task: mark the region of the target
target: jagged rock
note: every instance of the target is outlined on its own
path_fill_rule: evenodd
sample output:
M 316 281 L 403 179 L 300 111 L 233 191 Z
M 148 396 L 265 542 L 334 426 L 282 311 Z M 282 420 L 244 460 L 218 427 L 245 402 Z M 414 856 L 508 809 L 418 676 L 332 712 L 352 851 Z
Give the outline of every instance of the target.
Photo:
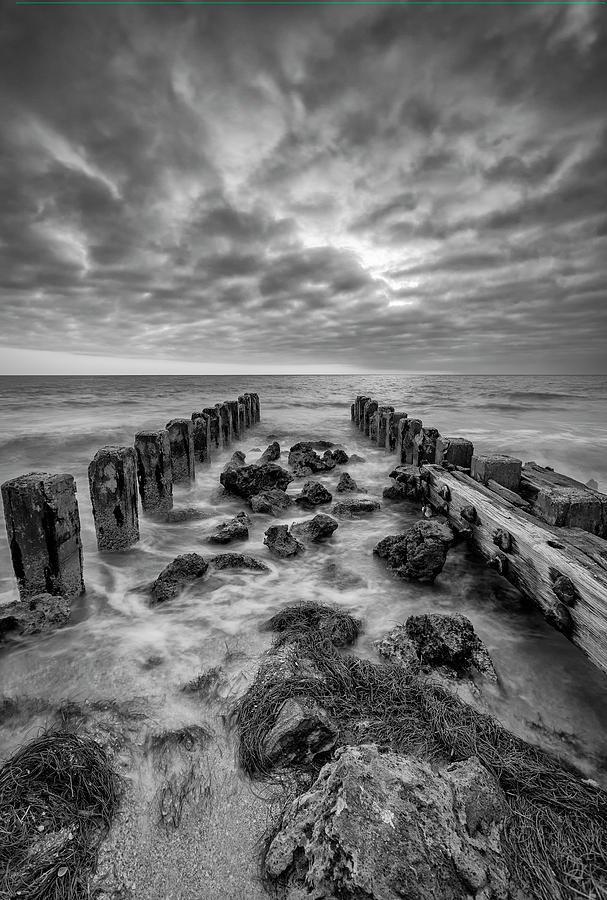
M 349 492 L 366 493 L 366 490 L 359 488 L 355 480 L 345 471 L 340 477 L 339 481 L 335 490 L 340 493 Z
M 163 570 L 152 585 L 151 592 L 151 605 L 156 605 L 174 598 L 189 584 L 203 577 L 208 568 L 208 564 L 203 557 L 196 553 L 191 553 L 178 556 L 169 564 Z
M 251 521 L 245 512 L 241 511 L 231 520 L 220 523 L 215 530 L 207 539 L 209 543 L 224 544 L 236 540 L 246 540 L 249 536 L 249 528 Z
M 340 465 L 347 464 L 349 460 L 348 454 L 341 448 L 337 448 L 332 451 L 332 457 L 336 465 Z
M 424 484 L 420 476 L 419 467 L 411 465 L 405 464 L 397 466 L 388 476 L 394 481 L 392 485 L 384 489 L 383 496 L 389 499 L 396 500 L 403 500 L 420 501 L 424 495 Z
M 488 650 L 476 634 L 473 626 L 469 619 L 463 615 L 431 614 L 409 617 L 404 625 L 398 625 L 377 645 L 381 655 L 389 659 L 399 661 L 407 667 L 414 668 L 420 664 L 434 668 L 441 666 L 446 666 L 458 674 L 467 673 L 473 666 L 490 679 L 497 680 L 497 676 Z
M 366 460 L 362 457 L 356 454 L 351 454 L 348 461 L 351 465 L 355 464 L 364 463 Z
M 358 498 L 348 498 L 340 501 L 332 507 L 332 513 L 341 517 L 351 517 L 362 514 L 368 514 L 380 509 L 381 505 L 379 501 L 374 499 L 356 497 Z
M 208 509 L 204 509 L 197 507 L 185 507 L 168 510 L 163 517 L 163 521 L 170 524 L 175 524 L 209 518 L 214 515 L 213 511 Z
M 598 483 L 596 479 L 592 478 L 590 478 L 585 484 L 585 486 L 591 489 L 591 490 L 598 491 Z
M 275 489 L 285 490 L 288 485 L 294 478 L 291 474 L 275 463 L 268 463 L 247 465 L 230 462 L 224 469 L 220 476 L 220 482 L 227 490 L 248 500 L 252 497 L 264 491 Z
M 322 483 L 313 481 L 306 481 L 303 487 L 301 494 L 295 497 L 295 503 L 306 508 L 313 508 L 319 505 L 330 503 L 332 500 L 332 496 Z
M 62 596 L 45 593 L 41 593 L 0 607 L 0 642 L 7 634 L 18 635 L 31 635 L 51 631 L 64 626 L 68 623 L 70 616 L 70 600 Z
M 318 514 L 311 519 L 296 523 L 291 524 L 291 533 L 298 538 L 315 542 L 327 537 L 330 537 L 338 527 L 337 521 L 328 515 L 322 514 Z
M 303 545 L 290 533 L 287 525 L 274 525 L 267 529 L 264 536 L 264 543 L 272 553 L 282 558 L 293 556 L 304 550 Z
M 419 521 L 404 533 L 386 537 L 376 545 L 373 552 L 385 560 L 389 569 L 404 579 L 433 582 L 444 566 L 448 549 L 454 541 L 454 535 L 449 526 L 436 521 Z
M 279 443 L 277 441 L 273 441 L 267 448 L 263 453 L 259 460 L 258 459 L 258 464 L 274 462 L 280 458 L 281 452 Z
M 333 446 L 330 442 L 299 442 L 291 447 L 289 452 L 288 463 L 293 469 L 296 475 L 299 477 L 312 474 L 319 472 L 328 471 L 334 467 L 335 463 L 328 449 Z M 328 454 L 328 458 L 321 458 L 316 452 L 314 448 L 324 444 L 328 445 L 326 448 Z
M 338 730 L 324 709 L 308 698 L 287 699 L 279 710 L 275 723 L 263 741 L 263 753 L 273 766 L 283 766 L 308 763 L 320 755 L 326 753 L 335 746 L 338 736 Z
M 287 807 L 278 833 L 271 842 L 264 861 L 267 876 L 280 881 L 285 900 L 397 900 L 524 900 L 508 866 L 506 847 L 502 845 L 502 833 L 508 810 L 503 791 L 475 756 L 437 771 L 431 764 L 411 756 L 380 752 L 374 744 L 341 749 L 334 760 L 324 766 L 312 787 Z
M 243 554 L 231 553 L 220 554 L 208 560 L 217 570 L 232 569 L 249 569 L 255 571 L 260 571 L 267 572 L 271 571 L 267 565 L 253 556 Z
M 331 450 L 327 450 L 323 453 L 322 460 L 325 465 L 326 470 L 329 471 L 335 468 L 336 463 Z
M 252 510 L 258 513 L 266 513 L 275 516 L 279 516 L 281 512 L 289 507 L 292 503 L 292 498 L 284 491 L 277 488 L 270 490 L 264 491 L 250 498 L 249 502 Z

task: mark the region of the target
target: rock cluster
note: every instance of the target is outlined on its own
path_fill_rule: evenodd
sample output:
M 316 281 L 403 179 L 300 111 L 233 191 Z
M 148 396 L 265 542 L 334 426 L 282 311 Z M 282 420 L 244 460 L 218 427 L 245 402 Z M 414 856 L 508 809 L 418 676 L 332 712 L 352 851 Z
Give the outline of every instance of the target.
M 237 451 L 220 475 L 220 482 L 224 487 L 228 491 L 249 500 L 254 496 L 268 490 L 279 489 L 284 491 L 293 478 L 290 473 L 275 463 L 246 464 L 244 453 Z

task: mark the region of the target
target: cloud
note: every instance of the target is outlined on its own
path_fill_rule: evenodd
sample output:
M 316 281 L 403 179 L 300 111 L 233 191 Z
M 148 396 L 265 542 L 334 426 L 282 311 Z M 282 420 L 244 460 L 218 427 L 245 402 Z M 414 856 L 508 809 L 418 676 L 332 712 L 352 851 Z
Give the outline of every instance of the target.
M 607 147 L 604 85 L 607 81 L 607 25 L 593 7 L 387 7 L 128 8 L 54 9 L 52 24 L 38 10 L 10 9 L 0 40 L 1 112 L 5 126 L 0 144 L 0 288 L 0 325 L 5 343 L 19 348 L 122 359 L 196 360 L 203 351 L 208 364 L 309 365 L 428 371 L 542 370 L 599 371 L 605 368 L 600 337 L 605 334 Z

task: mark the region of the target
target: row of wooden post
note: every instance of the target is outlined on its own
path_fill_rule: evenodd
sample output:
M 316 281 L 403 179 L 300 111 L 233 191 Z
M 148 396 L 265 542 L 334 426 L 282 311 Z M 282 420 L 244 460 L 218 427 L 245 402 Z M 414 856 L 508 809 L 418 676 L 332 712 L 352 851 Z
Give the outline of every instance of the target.
M 260 421 L 260 401 L 257 393 L 245 393 L 237 398 L 193 413 L 190 419 L 172 419 L 162 431 L 138 431 L 132 447 L 105 446 L 98 451 L 88 467 L 89 486 L 98 547 L 101 551 L 127 550 L 139 540 L 138 494 L 144 513 L 165 514 L 173 507 L 173 484 L 194 480 L 196 463 L 209 462 L 213 452 L 244 436 L 246 430 Z M 69 474 L 30 473 L 5 482 L 1 489 L 11 558 L 21 597 L 26 598 L 42 592 L 74 598 L 84 591 L 80 522 L 75 479 Z

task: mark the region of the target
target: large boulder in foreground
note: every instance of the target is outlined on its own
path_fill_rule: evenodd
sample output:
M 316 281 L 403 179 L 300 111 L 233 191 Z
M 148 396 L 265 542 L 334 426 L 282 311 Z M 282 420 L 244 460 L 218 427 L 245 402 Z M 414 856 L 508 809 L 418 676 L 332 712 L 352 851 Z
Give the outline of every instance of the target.
M 264 536 L 264 543 L 273 554 L 282 558 L 287 558 L 296 555 L 304 550 L 304 546 L 291 534 L 287 525 L 274 525 L 267 529 Z
M 415 757 L 380 751 L 374 744 L 341 749 L 336 758 L 324 766 L 312 787 L 288 806 L 279 830 L 269 847 L 264 862 L 266 875 L 283 886 L 281 894 L 287 900 L 403 900 L 524 900 L 508 867 L 502 834 L 507 812 L 505 797 L 494 779 L 475 757 L 437 771 L 430 764 Z
M 398 625 L 378 643 L 378 650 L 384 658 L 397 662 L 415 670 L 423 665 L 432 668 L 445 667 L 454 675 L 468 674 L 473 667 L 492 680 L 496 680 L 497 676 L 488 650 L 477 635 L 470 620 L 461 614 L 451 615 L 445 614 L 411 615 L 404 625 Z
M 276 489 L 267 490 L 255 495 L 250 498 L 249 503 L 253 512 L 269 514 L 277 517 L 292 504 L 292 499 L 284 490 Z
M 225 544 L 235 540 L 245 540 L 249 538 L 249 528 L 251 521 L 245 512 L 241 511 L 233 519 L 220 523 L 215 530 L 207 539 L 209 543 Z
M 208 564 L 203 557 L 196 553 L 191 553 L 178 556 L 169 564 L 163 570 L 152 585 L 151 592 L 151 606 L 156 605 L 175 598 L 188 585 L 202 578 L 208 569 Z
M 330 503 L 333 499 L 331 494 L 322 483 L 309 480 L 305 482 L 301 492 L 295 499 L 295 503 L 305 508 L 313 508 L 320 505 Z
M 290 473 L 275 463 L 268 463 L 248 465 L 230 461 L 220 475 L 220 482 L 226 490 L 248 500 L 261 492 L 277 488 L 284 491 L 293 478 Z
M 315 542 L 331 536 L 338 527 L 338 522 L 330 516 L 323 514 L 318 514 L 311 519 L 291 524 L 291 533 L 300 539 Z
M 6 635 L 30 635 L 47 632 L 63 627 L 68 623 L 70 616 L 70 602 L 68 598 L 42 593 L 0 607 L 0 642 L 4 639 Z
M 419 521 L 404 533 L 386 537 L 377 544 L 373 552 L 385 560 L 389 569 L 403 579 L 425 582 L 433 582 L 443 568 L 448 550 L 454 540 L 453 532 L 448 525 L 437 521 Z

